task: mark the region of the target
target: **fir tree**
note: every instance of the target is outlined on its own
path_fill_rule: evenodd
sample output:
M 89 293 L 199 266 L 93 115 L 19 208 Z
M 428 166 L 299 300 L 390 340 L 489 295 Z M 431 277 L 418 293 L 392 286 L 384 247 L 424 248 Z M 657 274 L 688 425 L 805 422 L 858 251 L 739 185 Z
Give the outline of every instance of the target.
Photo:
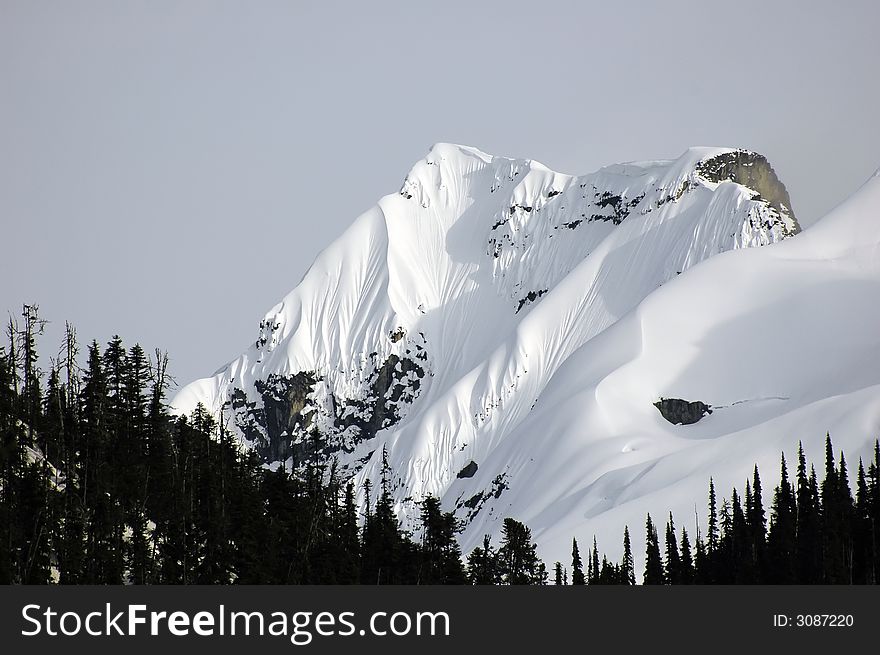
M 599 580 L 601 572 L 596 536 L 594 534 L 592 548 L 590 554 L 590 564 L 589 568 L 590 574 L 587 580 L 588 584 L 596 584 Z
M 584 576 L 583 565 L 579 551 L 578 545 L 576 539 L 573 538 L 572 543 L 572 574 L 571 579 L 573 585 L 582 585 L 586 584 L 586 580 Z
M 750 556 L 755 570 L 753 578 L 756 582 L 763 577 L 767 566 L 766 543 L 767 533 L 766 516 L 763 504 L 763 494 L 761 481 L 757 465 L 754 465 L 751 489 L 751 496 L 746 519 L 749 534 Z
M 694 583 L 698 584 L 709 584 L 710 582 L 708 575 L 708 559 L 705 545 L 702 539 L 698 537 L 695 543 L 694 565 L 695 569 Z
M 794 490 L 789 480 L 784 453 L 781 458 L 780 471 L 780 482 L 774 491 L 767 547 L 768 553 L 767 582 L 778 584 L 793 584 L 797 578 L 797 509 Z
M 681 558 L 678 547 L 675 531 L 673 517 L 670 512 L 667 525 L 665 538 L 666 542 L 666 554 L 664 579 L 667 584 L 676 585 L 683 583 Z
M 663 569 L 663 564 L 660 553 L 658 534 L 649 513 L 646 522 L 646 564 L 643 584 L 648 585 L 661 585 L 665 583 Z
M 464 584 L 466 576 L 461 560 L 461 554 L 455 538 L 458 523 L 451 512 L 442 512 L 439 499 L 429 495 L 422 503 L 421 519 L 423 532 L 422 547 L 422 563 L 420 581 L 425 584 Z
M 738 584 L 750 584 L 756 582 L 756 573 L 752 553 L 750 534 L 743 506 L 735 488 L 732 492 L 731 511 L 731 560 L 733 564 L 733 581 Z
M 540 561 L 537 556 L 536 545 L 532 542 L 531 531 L 522 523 L 511 518 L 505 518 L 502 527 L 502 541 L 497 557 L 499 573 L 503 584 L 512 585 L 532 585 L 541 583 Z
M 821 564 L 821 543 L 819 511 L 818 501 L 816 497 L 815 485 L 810 483 L 815 480 L 815 475 L 808 477 L 807 470 L 807 465 L 802 443 L 800 443 L 798 453 L 798 460 L 796 500 L 797 512 L 796 528 L 797 542 L 796 546 L 797 580 L 797 584 L 814 584 L 820 582 Z
M 715 582 L 717 578 L 716 572 L 720 555 L 720 541 L 717 511 L 717 502 L 714 481 L 710 476 L 709 487 L 709 505 L 708 528 L 706 551 L 706 569 L 705 582 L 710 583 Z
M 632 586 L 636 584 L 634 569 L 634 561 L 632 552 L 630 536 L 628 526 L 624 526 L 623 549 L 623 558 L 620 566 L 621 574 L 621 583 Z
M 862 460 L 860 457 L 857 475 L 856 496 L 852 520 L 853 557 L 852 570 L 853 582 L 857 584 L 873 584 L 872 551 L 870 501 L 870 493 L 867 478 Z
M 681 548 L 681 557 L 680 580 L 680 584 L 693 584 L 696 576 L 693 557 L 689 537 L 686 529 L 682 527 Z
M 485 535 L 482 547 L 476 547 L 468 557 L 467 565 L 468 581 L 473 585 L 496 585 L 500 583 L 497 554 L 491 545 L 489 536 Z
M 554 584 L 557 586 L 561 586 L 565 583 L 563 581 L 564 577 L 562 564 L 558 560 L 554 565 Z

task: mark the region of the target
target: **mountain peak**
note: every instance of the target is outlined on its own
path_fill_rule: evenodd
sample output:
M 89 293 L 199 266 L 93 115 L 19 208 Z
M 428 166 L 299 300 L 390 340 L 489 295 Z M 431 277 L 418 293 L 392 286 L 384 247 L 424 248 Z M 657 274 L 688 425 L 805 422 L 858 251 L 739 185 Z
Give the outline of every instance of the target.
M 703 184 L 716 185 L 722 182 L 733 182 L 752 190 L 754 198 L 765 201 L 779 215 L 789 235 L 800 231 L 787 190 L 766 158 L 761 154 L 742 148 L 699 146 L 690 147 L 675 159 L 623 162 L 606 166 L 591 174 L 571 175 L 555 171 L 536 160 L 492 155 L 472 146 L 441 142 L 433 145 L 426 156 L 414 165 L 402 186 L 401 195 L 419 195 L 422 201 L 430 201 L 419 189 L 424 181 L 431 185 L 440 186 L 438 171 L 443 170 L 446 178 L 457 178 L 457 188 L 464 188 L 460 182 L 477 171 L 493 170 L 495 179 L 490 186 L 493 193 L 507 181 L 530 171 L 539 171 L 563 185 L 572 179 L 585 180 L 604 174 L 635 178 L 652 175 L 658 179 L 658 186 L 679 189 L 683 184 L 692 185 Z
M 200 401 L 216 414 L 224 411 L 243 446 L 253 448 L 269 466 L 294 466 L 306 459 L 315 429 L 321 434 L 322 451 L 338 459 L 341 474 L 378 481 L 383 447 L 400 478 L 395 495 L 402 518 L 415 515 L 412 501 L 433 493 L 470 525 L 468 535 L 491 529 L 493 506 L 515 496 L 528 483 L 522 473 L 532 455 L 521 429 L 565 375 L 570 359 L 633 311 L 661 287 L 720 252 L 777 243 L 798 231 L 786 195 L 764 157 L 732 148 L 691 148 L 674 160 L 616 164 L 579 177 L 555 172 L 535 161 L 494 156 L 472 147 L 438 142 L 411 170 L 398 193 L 383 197 L 318 258 L 299 285 L 265 315 L 249 348 L 215 375 L 186 386 L 172 402 L 179 411 L 188 412 Z M 639 352 L 637 331 L 615 347 L 615 354 Z M 587 371 L 604 361 L 601 355 L 581 369 Z M 474 461 L 470 476 L 457 475 Z

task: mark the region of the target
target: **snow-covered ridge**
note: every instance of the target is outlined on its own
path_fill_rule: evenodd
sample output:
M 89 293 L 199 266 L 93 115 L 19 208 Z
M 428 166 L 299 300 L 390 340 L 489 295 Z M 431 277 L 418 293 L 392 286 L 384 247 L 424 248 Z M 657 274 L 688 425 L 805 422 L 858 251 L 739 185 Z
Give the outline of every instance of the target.
M 253 344 L 239 357 L 212 377 L 187 385 L 173 401 L 179 411 L 188 412 L 199 402 L 230 417 L 244 445 L 256 448 L 269 464 L 301 457 L 310 445 L 309 430 L 321 431 L 323 448 L 360 480 L 377 476 L 383 446 L 397 478 L 398 509 L 406 519 L 418 499 L 434 493 L 469 522 L 463 545 L 468 549 L 507 514 L 530 522 L 542 546 L 555 548 L 557 534 L 592 534 L 649 469 L 687 441 L 686 432 L 721 424 L 730 415 L 774 416 L 791 392 L 761 383 L 762 393 L 710 394 L 711 386 L 673 384 L 692 367 L 705 346 L 697 335 L 683 343 L 684 329 L 664 334 L 667 344 L 651 341 L 653 321 L 640 320 L 653 298 L 680 288 L 675 320 L 687 322 L 711 306 L 722 320 L 737 315 L 738 307 L 715 306 L 720 287 L 753 279 L 754 269 L 734 267 L 733 278 L 688 291 L 691 267 L 720 253 L 776 243 L 800 232 L 788 195 L 764 157 L 731 148 L 692 148 L 675 160 L 618 164 L 581 177 L 557 173 L 534 161 L 496 157 L 465 146 L 438 144 L 410 170 L 398 192 L 383 198 L 318 257 L 300 284 L 262 319 Z M 653 406 L 662 396 L 704 401 L 721 408 L 692 426 L 671 426 Z M 782 340 L 769 323 L 732 332 L 724 356 Z M 669 352 L 672 359 L 632 377 L 622 375 L 652 347 Z M 689 464 L 682 464 L 681 479 L 690 474 Z M 772 274 L 762 284 L 775 287 Z

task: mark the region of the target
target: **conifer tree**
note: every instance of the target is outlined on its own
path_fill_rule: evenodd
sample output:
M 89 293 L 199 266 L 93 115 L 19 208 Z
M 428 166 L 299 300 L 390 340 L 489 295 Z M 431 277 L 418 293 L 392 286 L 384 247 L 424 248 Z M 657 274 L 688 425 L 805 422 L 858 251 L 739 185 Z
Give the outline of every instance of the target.
M 661 585 L 665 583 L 663 569 L 663 564 L 660 553 L 658 534 L 656 529 L 649 514 L 648 513 L 646 523 L 646 564 L 643 584 L 648 585 Z
M 731 511 L 731 553 L 733 568 L 733 581 L 738 584 L 750 584 L 756 582 L 756 573 L 752 553 L 750 534 L 743 507 L 738 493 L 735 488 L 732 492 Z
M 558 560 L 554 565 L 554 584 L 557 586 L 563 586 L 563 568 L 561 563 Z
M 713 583 L 722 584 L 731 584 L 735 582 L 735 575 L 736 555 L 734 545 L 733 517 L 731 503 L 724 497 L 722 500 L 719 521 L 719 548 L 714 562 Z
M 815 475 L 807 476 L 807 465 L 802 443 L 800 443 L 798 453 L 797 488 L 797 496 L 796 500 L 797 512 L 796 530 L 797 540 L 797 584 L 814 584 L 820 582 L 821 562 L 821 541 L 818 502 L 815 491 Z
M 579 551 L 578 545 L 576 539 L 573 538 L 572 543 L 572 577 L 571 575 L 572 585 L 582 585 L 586 584 L 586 580 L 584 576 L 583 565 Z
M 473 585 L 495 585 L 500 584 L 497 553 L 491 545 L 489 535 L 485 535 L 482 547 L 476 547 L 468 557 L 467 565 L 468 577 L 468 581 Z
M 512 518 L 505 518 L 502 527 L 502 542 L 497 555 L 499 574 L 504 585 L 533 585 L 542 583 L 541 563 L 537 556 L 536 546 L 532 541 L 530 529 L 522 523 Z
M 842 581 L 843 573 L 842 548 L 840 529 L 841 509 L 838 504 L 839 496 L 839 487 L 837 471 L 830 434 L 826 434 L 825 451 L 825 474 L 820 489 L 822 532 L 822 565 L 824 582 L 833 584 Z
M 346 486 L 342 510 L 340 514 L 339 536 L 341 541 L 342 549 L 340 568 L 340 583 L 349 584 L 356 583 L 359 577 L 358 563 L 359 559 L 360 545 L 358 532 L 357 509 L 355 502 L 355 491 L 353 482 L 349 481 Z
M 422 547 L 422 562 L 420 580 L 423 584 L 464 584 L 466 576 L 461 560 L 461 554 L 455 537 L 457 522 L 452 512 L 442 512 L 439 499 L 429 495 L 422 503 L 421 519 L 423 532 Z
M 596 536 L 594 534 L 591 555 L 591 565 L 592 577 L 589 581 L 590 584 L 595 584 L 598 580 L 601 572 L 598 549 Z
M 750 549 L 754 568 L 753 582 L 763 578 L 767 566 L 766 543 L 767 535 L 766 516 L 763 504 L 763 492 L 758 467 L 754 465 L 751 489 L 751 499 L 746 520 L 748 525 Z
M 866 475 L 862 459 L 859 457 L 855 503 L 852 518 L 852 534 L 853 548 L 852 577 L 855 584 L 874 584 L 872 567 L 871 534 L 870 494 Z
M 636 585 L 634 569 L 634 562 L 631 545 L 630 535 L 628 530 L 628 526 L 624 526 L 623 549 L 623 555 L 620 567 L 622 584 L 631 586 Z
M 38 430 L 42 404 L 41 389 L 41 380 L 42 374 L 38 367 L 37 338 L 43 334 L 47 321 L 39 317 L 39 306 L 34 303 L 23 305 L 22 312 L 24 323 L 22 330 L 18 333 L 19 343 L 19 351 L 22 356 L 22 396 L 19 402 L 22 409 L 26 428 L 21 434 L 26 437 L 28 446 L 34 445 L 34 433 Z
M 18 467 L 19 451 L 15 417 L 15 396 L 13 388 L 13 375 L 12 364 L 3 347 L 0 347 L 0 584 L 8 585 L 16 582 L 16 559 L 14 555 L 14 545 L 16 541 L 17 508 L 13 484 L 18 476 Z
M 767 544 L 768 556 L 766 582 L 777 584 L 793 584 L 797 578 L 797 510 L 794 490 L 789 480 L 784 452 L 781 457 L 780 472 L 780 484 L 775 488 L 771 511 L 771 518 Z
M 695 579 L 695 573 L 694 562 L 689 537 L 686 529 L 682 527 L 681 548 L 681 557 L 680 584 L 693 584 Z
M 670 512 L 667 525 L 665 538 L 666 542 L 666 549 L 665 570 L 664 579 L 667 584 L 677 585 L 682 583 L 682 579 L 681 560 L 676 537 L 673 518 Z
M 708 528 L 706 548 L 706 569 L 705 582 L 710 583 L 715 582 L 717 578 L 716 572 L 720 555 L 720 541 L 717 510 L 717 504 L 714 480 L 710 476 L 709 487 L 709 505 Z
M 695 573 L 694 582 L 697 584 L 709 584 L 708 569 L 708 562 L 705 545 L 702 539 L 698 537 L 695 543 L 694 565 Z
M 867 474 L 867 513 L 871 536 L 869 546 L 871 555 L 866 566 L 870 569 L 867 575 L 874 584 L 880 583 L 880 440 L 875 440 L 872 462 L 869 466 Z
M 94 584 L 121 584 L 123 580 L 122 528 L 116 492 L 115 477 L 116 469 L 109 430 L 115 425 L 109 417 L 109 395 L 99 345 L 93 341 L 88 350 L 88 364 L 82 387 L 82 410 L 84 454 L 83 487 L 84 504 L 88 509 L 86 528 L 86 562 L 85 581 Z
M 841 450 L 837 475 L 837 489 L 836 506 L 838 514 L 837 522 L 840 527 L 839 535 L 840 549 L 839 557 L 841 564 L 839 579 L 839 584 L 853 584 L 853 524 L 855 513 L 854 502 L 848 476 L 845 454 Z

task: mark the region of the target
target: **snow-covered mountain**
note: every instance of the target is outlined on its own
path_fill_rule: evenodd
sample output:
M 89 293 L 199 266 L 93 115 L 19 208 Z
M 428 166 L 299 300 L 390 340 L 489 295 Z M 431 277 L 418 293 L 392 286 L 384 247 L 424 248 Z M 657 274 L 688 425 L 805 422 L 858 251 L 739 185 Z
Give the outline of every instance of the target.
M 384 448 L 393 473 L 398 510 L 405 520 L 418 513 L 414 502 L 432 493 L 468 523 L 460 541 L 466 553 L 510 515 L 530 525 L 546 560 L 568 561 L 572 535 L 585 542 L 597 534 L 601 549 L 616 556 L 624 523 L 630 525 L 637 554 L 646 511 L 661 516 L 671 509 L 681 521 L 703 511 L 709 475 L 722 491 L 742 485 L 754 463 L 775 476 L 780 449 L 792 453 L 802 439 L 810 456 L 820 458 L 826 429 L 851 457 L 866 453 L 880 425 L 880 259 L 880 178 L 874 177 L 856 196 L 801 235 L 785 189 L 764 157 L 744 150 L 693 147 L 676 160 L 618 164 L 581 177 L 556 173 L 533 161 L 495 157 L 465 146 L 438 144 L 410 172 L 398 193 L 384 197 L 319 256 L 298 286 L 265 316 L 249 349 L 214 375 L 185 386 L 172 403 L 184 413 L 200 402 L 228 419 L 245 446 L 254 448 L 271 466 L 298 460 L 312 449 L 310 430 L 319 430 L 321 447 L 360 481 L 379 478 Z

